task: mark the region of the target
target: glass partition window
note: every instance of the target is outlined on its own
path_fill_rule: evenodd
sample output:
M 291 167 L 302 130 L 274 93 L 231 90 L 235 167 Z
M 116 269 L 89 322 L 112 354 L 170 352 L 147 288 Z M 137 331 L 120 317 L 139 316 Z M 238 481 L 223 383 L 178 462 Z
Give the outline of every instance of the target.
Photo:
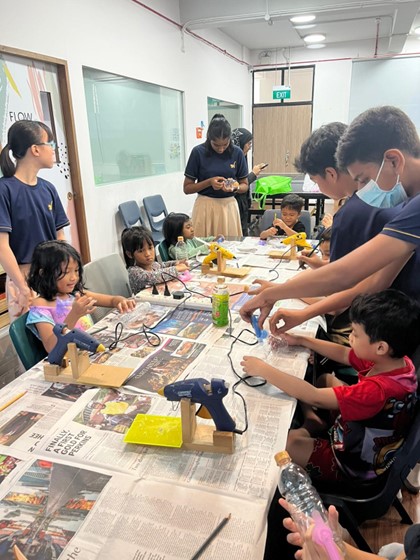
M 183 171 L 185 162 L 183 127 L 183 97 L 179 91 L 89 68 L 83 68 L 83 74 L 88 116 L 90 139 L 96 185 L 100 185 L 149 176 Z
M 209 97 L 208 98 L 208 117 L 209 123 L 215 114 L 223 114 L 228 121 L 231 126 L 232 130 L 236 128 L 241 127 L 242 117 L 242 106 L 229 102 Z

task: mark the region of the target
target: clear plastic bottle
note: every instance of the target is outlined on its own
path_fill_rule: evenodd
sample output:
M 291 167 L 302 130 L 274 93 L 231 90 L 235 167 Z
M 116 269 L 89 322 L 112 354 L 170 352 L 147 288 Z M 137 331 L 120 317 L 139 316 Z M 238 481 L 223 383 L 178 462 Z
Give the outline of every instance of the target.
M 175 258 L 177 261 L 188 260 L 188 249 L 183 236 L 179 236 L 177 242 L 175 246 Z
M 292 462 L 290 457 L 286 450 L 275 454 L 275 459 L 277 464 L 280 468 L 280 473 L 278 487 L 281 494 L 288 502 L 292 507 L 292 517 L 297 526 L 300 533 L 304 535 L 309 527 L 313 524 L 315 525 L 312 535 L 313 540 L 324 547 L 328 553 L 331 560 L 341 559 L 345 549 L 341 539 L 332 529 L 329 525 L 327 512 L 317 491 L 312 485 L 311 480 L 307 472 L 301 467 Z
M 217 327 L 223 327 L 229 325 L 229 292 L 226 285 L 224 277 L 218 277 L 212 293 L 212 314 L 213 324 Z

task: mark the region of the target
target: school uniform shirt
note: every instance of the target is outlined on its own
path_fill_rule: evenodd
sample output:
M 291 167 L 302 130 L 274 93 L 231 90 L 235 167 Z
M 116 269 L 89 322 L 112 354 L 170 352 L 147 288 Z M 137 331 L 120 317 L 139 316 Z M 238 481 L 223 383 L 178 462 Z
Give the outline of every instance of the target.
M 15 256 L 18 264 L 26 264 L 31 262 L 34 249 L 38 243 L 50 240 L 55 240 L 57 236 L 57 231 L 67 226 L 69 222 L 55 187 L 50 182 L 38 177 L 36 186 L 27 185 L 15 177 L 6 178 L 2 177 L 0 181 L 0 232 L 9 233 L 9 242 L 11 249 Z
M 381 232 L 385 224 L 397 216 L 401 209 L 401 205 L 393 208 L 377 208 L 369 205 L 363 201 L 354 193 L 335 214 L 333 222 L 330 246 L 330 262 L 333 262 L 344 256 L 371 239 Z
M 231 178 L 237 181 L 248 177 L 248 167 L 242 150 L 238 146 L 233 145 L 231 150 L 227 149 L 221 154 L 206 149 L 205 144 L 200 144 L 192 149 L 184 174 L 187 177 L 198 182 L 218 176 L 223 177 L 227 179 Z M 217 191 L 210 186 L 201 191 L 197 194 L 213 198 L 226 198 L 234 196 L 235 192 L 226 192 L 221 189 Z
M 332 449 L 338 464 L 342 471 L 352 478 L 363 480 L 371 479 L 385 472 L 391 464 L 396 453 L 407 435 L 415 412 L 417 381 L 413 364 L 408 357 L 404 358 L 406 365 L 402 368 L 368 377 L 373 364 L 357 357 L 352 349 L 349 357 L 350 365 L 358 371 L 359 382 L 354 385 L 333 387 L 339 406 L 339 413 L 330 432 Z
M 299 220 L 293 225 L 292 229 L 297 233 L 306 233 L 306 231 L 303 223 Z M 283 229 L 278 226 L 275 226 L 277 230 L 277 231 L 276 235 L 283 236 L 288 236 L 288 235 Z

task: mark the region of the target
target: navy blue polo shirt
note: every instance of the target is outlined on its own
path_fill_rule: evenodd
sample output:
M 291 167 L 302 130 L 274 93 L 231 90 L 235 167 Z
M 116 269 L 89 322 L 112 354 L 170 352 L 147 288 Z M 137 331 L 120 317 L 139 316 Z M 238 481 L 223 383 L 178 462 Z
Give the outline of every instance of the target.
M 223 177 L 227 179 L 231 178 L 237 181 L 248 177 L 248 168 L 246 160 L 242 151 L 239 147 L 233 145 L 231 150 L 227 149 L 221 155 L 212 150 L 208 150 L 203 143 L 192 149 L 184 174 L 187 177 L 198 182 L 218 176 Z M 216 190 L 211 187 L 207 187 L 197 194 L 215 198 L 225 198 L 234 196 L 234 193 L 226 192 L 222 190 Z
M 34 249 L 39 242 L 57 239 L 57 231 L 68 225 L 69 222 L 55 187 L 49 182 L 39 177 L 36 185 L 32 186 L 26 184 L 14 177 L 7 178 L 3 176 L 0 180 L 0 232 L 9 233 L 9 243 L 18 263 L 23 264 L 31 262 Z

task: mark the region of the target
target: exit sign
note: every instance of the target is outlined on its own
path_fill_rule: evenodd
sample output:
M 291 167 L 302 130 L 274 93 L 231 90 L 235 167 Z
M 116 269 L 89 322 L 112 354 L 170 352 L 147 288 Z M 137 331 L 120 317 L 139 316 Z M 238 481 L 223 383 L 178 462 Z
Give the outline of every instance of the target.
M 273 100 L 291 99 L 291 89 L 289 86 L 285 86 L 281 85 L 282 86 L 273 86 Z

